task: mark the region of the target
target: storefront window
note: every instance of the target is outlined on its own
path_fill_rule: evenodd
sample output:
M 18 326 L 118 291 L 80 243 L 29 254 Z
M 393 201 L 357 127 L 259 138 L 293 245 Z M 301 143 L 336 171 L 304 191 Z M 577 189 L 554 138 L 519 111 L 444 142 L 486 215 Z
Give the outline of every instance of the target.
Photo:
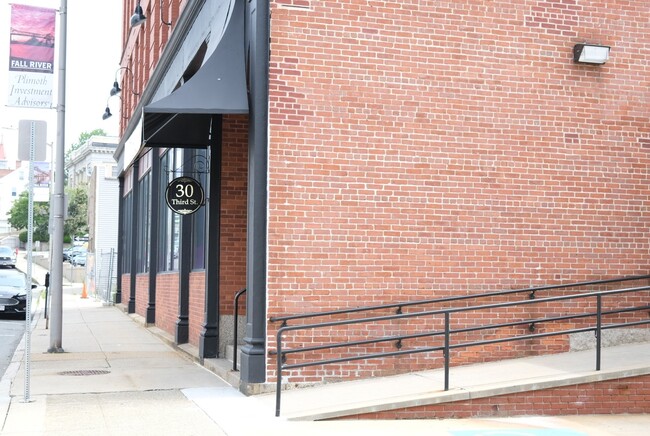
M 204 204 L 198 211 L 193 214 L 192 221 L 192 248 L 193 252 L 192 263 L 192 269 L 205 269 L 205 254 L 206 234 L 205 229 L 206 209 L 207 205 Z M 198 149 L 194 151 L 193 163 L 194 161 L 194 176 L 201 185 L 206 193 L 208 192 L 207 185 L 209 164 L 208 166 L 209 155 L 207 149 Z
M 178 270 L 180 257 L 180 246 L 181 216 L 171 211 L 164 201 L 160 204 L 160 242 L 161 252 L 159 257 L 160 261 L 160 271 L 173 271 Z M 182 157 L 183 149 L 169 149 L 161 159 L 161 192 L 164 193 L 170 181 L 182 175 L 182 171 L 183 161 Z
M 137 258 L 137 273 L 149 272 L 150 233 L 151 225 L 151 176 L 150 172 L 139 180 L 140 188 L 140 198 L 138 216 L 137 241 L 138 245 L 136 254 Z
M 130 237 L 132 230 L 133 202 L 132 190 L 124 197 L 123 206 L 123 212 L 122 219 L 124 230 L 121 236 L 123 249 L 122 262 L 122 269 L 123 273 L 127 274 L 131 272 L 132 247 L 132 238 Z

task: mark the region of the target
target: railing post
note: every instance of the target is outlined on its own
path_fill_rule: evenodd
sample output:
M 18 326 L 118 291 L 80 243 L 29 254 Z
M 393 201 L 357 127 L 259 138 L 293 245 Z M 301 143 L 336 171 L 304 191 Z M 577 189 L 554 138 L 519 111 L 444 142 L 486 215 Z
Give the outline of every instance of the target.
M 282 343 L 281 345 L 282 328 L 280 328 L 277 333 L 276 342 L 277 359 L 276 378 L 276 405 L 275 416 L 278 417 L 280 416 L 281 399 L 281 392 L 282 370 Z
M 601 344 L 602 322 L 602 297 L 599 293 L 597 296 L 597 314 L 596 337 L 596 369 L 598 372 L 601 368 Z
M 445 327 L 445 331 L 444 360 L 444 389 L 445 391 L 449 390 L 449 374 L 450 352 L 450 313 L 447 311 L 444 312 Z
M 237 368 L 238 352 L 237 348 L 238 340 L 238 317 L 239 309 L 238 305 L 239 299 L 242 294 L 246 292 L 246 288 L 242 288 L 239 292 L 236 293 L 234 301 L 234 324 L 233 337 L 234 341 L 233 360 L 233 371 L 238 371 Z

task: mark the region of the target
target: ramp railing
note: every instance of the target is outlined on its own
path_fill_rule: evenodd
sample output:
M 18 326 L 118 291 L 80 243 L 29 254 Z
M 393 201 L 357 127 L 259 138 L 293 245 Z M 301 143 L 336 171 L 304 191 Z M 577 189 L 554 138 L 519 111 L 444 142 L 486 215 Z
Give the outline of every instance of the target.
M 596 340 L 595 352 L 596 370 L 601 369 L 602 330 L 645 325 L 650 324 L 650 304 L 637 304 L 648 301 L 649 286 L 643 286 L 576 293 L 566 295 L 537 298 L 536 293 L 540 291 L 607 285 L 619 285 L 630 281 L 649 280 L 650 275 L 612 279 L 502 291 L 425 300 L 271 318 L 270 322 L 282 322 L 276 334 L 276 349 L 269 353 L 276 355 L 276 416 L 280 415 L 283 372 L 292 369 L 346 362 L 426 353 L 441 352 L 444 359 L 444 389 L 448 391 L 451 365 L 451 350 L 508 342 L 526 340 L 584 332 L 594 332 Z M 442 323 L 442 327 L 404 335 L 389 335 L 351 341 L 342 341 L 310 346 L 287 347 L 282 343 L 285 335 L 301 331 L 315 331 L 325 328 L 351 325 L 376 324 L 381 322 L 414 318 L 425 318 L 429 324 Z M 570 306 L 582 311 L 578 313 L 525 317 L 525 311 L 510 311 L 510 315 L 521 312 L 521 318 L 506 322 L 490 323 L 453 328 L 453 321 L 468 312 L 473 312 L 476 319 L 489 319 L 480 316 L 491 309 L 520 308 L 538 304 L 538 311 L 542 312 L 553 302 L 568 302 Z M 329 359 L 304 359 L 305 354 L 320 351 L 348 348 L 395 341 L 395 351 L 362 354 L 358 353 Z M 528 334 L 512 335 L 504 334 L 493 339 L 470 340 L 458 340 L 458 334 L 491 330 L 503 330 L 518 326 L 528 326 Z M 391 315 L 369 316 L 329 321 L 290 325 L 289 321 L 312 319 L 329 316 L 370 313 L 387 308 L 396 308 L 396 313 Z M 582 326 L 537 333 L 538 325 L 578 320 L 582 321 Z M 414 347 L 403 350 L 403 342 L 408 339 L 435 338 L 442 338 L 442 345 Z M 525 299 L 496 303 L 475 303 L 467 300 L 480 300 L 486 297 L 495 297 L 525 293 Z M 449 307 L 403 313 L 402 308 L 420 305 L 435 305 L 440 303 L 453 304 Z M 617 299 L 613 309 L 603 310 L 603 298 L 634 294 L 633 298 Z M 637 315 L 626 318 L 622 321 L 613 319 L 608 323 L 603 323 L 603 317 L 624 313 Z M 303 360 L 289 363 L 288 358 L 303 355 Z M 453 307 L 454 302 L 466 301 L 466 305 Z

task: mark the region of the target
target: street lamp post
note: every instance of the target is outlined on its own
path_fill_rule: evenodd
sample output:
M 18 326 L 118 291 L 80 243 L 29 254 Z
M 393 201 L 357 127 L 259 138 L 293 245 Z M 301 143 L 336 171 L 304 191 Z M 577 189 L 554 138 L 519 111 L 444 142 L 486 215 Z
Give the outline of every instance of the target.
M 57 118 L 57 141 L 54 180 L 54 189 L 51 201 L 51 218 L 52 228 L 51 233 L 52 246 L 50 272 L 51 307 L 50 316 L 50 346 L 47 352 L 54 353 L 63 352 L 62 341 L 62 302 L 63 280 L 64 193 L 64 164 L 65 154 L 64 150 L 65 130 L 65 87 L 67 15 L 67 0 L 61 0 L 59 27 L 59 62 Z

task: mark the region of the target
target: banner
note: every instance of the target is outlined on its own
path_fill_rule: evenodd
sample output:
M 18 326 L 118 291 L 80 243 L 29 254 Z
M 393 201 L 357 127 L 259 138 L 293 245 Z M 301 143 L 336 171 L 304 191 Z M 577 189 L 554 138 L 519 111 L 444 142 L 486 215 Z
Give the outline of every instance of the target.
M 54 48 L 56 13 L 55 9 L 13 4 L 11 14 L 10 41 L 9 80 L 8 106 L 28 108 L 51 108 L 53 99 Z
M 34 176 L 33 199 L 34 202 L 50 202 L 51 167 L 49 162 L 38 162 L 36 161 L 31 163 L 34 165 Z

